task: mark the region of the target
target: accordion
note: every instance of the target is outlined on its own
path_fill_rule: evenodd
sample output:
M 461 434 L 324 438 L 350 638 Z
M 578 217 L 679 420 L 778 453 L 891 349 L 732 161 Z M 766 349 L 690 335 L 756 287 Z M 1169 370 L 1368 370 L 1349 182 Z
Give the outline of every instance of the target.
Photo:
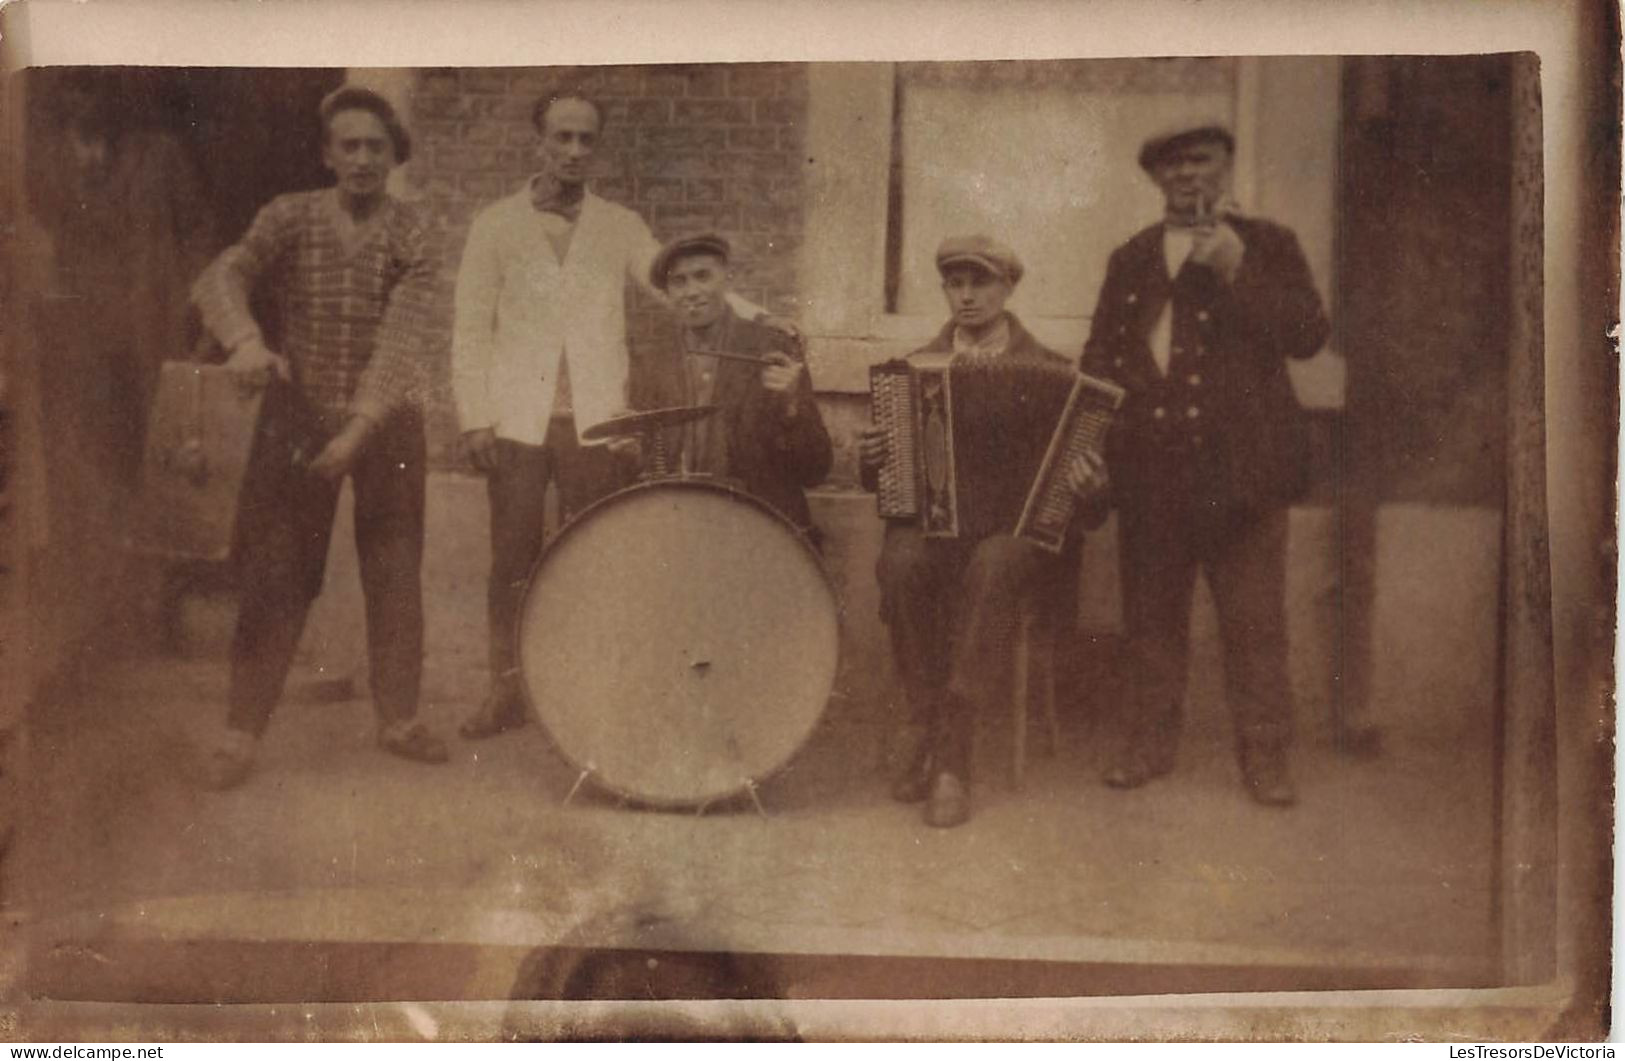
M 1061 551 L 1076 503 L 1065 472 L 1074 457 L 1100 451 L 1113 416 L 1125 395 L 1119 387 L 1052 362 L 1026 359 L 976 359 L 940 357 L 890 361 L 870 367 L 871 415 L 888 440 L 888 458 L 879 470 L 877 502 L 882 518 L 918 520 L 927 537 L 976 537 L 1011 532 L 1055 553 Z

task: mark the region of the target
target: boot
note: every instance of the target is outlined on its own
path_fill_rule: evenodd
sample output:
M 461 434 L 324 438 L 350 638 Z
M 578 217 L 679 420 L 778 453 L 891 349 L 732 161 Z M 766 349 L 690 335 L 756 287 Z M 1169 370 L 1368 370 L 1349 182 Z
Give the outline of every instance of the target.
M 924 734 L 919 734 L 913 740 L 904 769 L 894 777 L 891 787 L 891 798 L 902 803 L 916 803 L 926 799 L 930 791 L 932 779 L 932 755 L 931 743 Z
M 515 695 L 494 692 L 459 725 L 458 732 L 463 738 L 469 740 L 486 739 L 525 725 L 529 722 L 529 714 L 521 698 Z
M 1109 787 L 1120 789 L 1137 788 L 1172 772 L 1175 766 L 1182 719 L 1182 708 L 1176 703 L 1161 720 L 1149 720 L 1142 717 L 1129 724 L 1102 776 L 1104 783 Z
M 449 761 L 449 751 L 444 741 L 430 732 L 422 723 L 415 720 L 407 720 L 387 724 L 380 727 L 377 740 L 379 747 L 389 753 L 408 760 L 429 764 L 443 764 Z
M 1140 787 L 1171 772 L 1175 764 L 1175 757 L 1171 750 L 1163 749 L 1139 750 L 1119 755 L 1103 774 L 1103 781 L 1109 787 L 1125 790 Z
M 933 779 L 923 814 L 924 823 L 934 828 L 950 828 L 958 826 L 968 821 L 971 815 L 971 808 L 968 785 L 960 775 L 947 771 L 939 771 Z
M 1290 775 L 1288 756 L 1284 747 L 1275 744 L 1255 743 L 1242 745 L 1240 756 L 1244 786 L 1253 800 L 1262 805 L 1276 807 L 1288 807 L 1297 803 L 1297 793 Z
M 202 787 L 217 791 L 233 789 L 244 783 L 252 771 L 258 740 L 255 735 L 242 730 L 222 726 L 203 737 L 197 744 L 197 780 Z
M 923 814 L 924 823 L 934 828 L 951 828 L 967 822 L 971 816 L 970 785 L 969 780 L 975 715 L 969 702 L 950 693 L 944 700 L 935 733 L 930 774 L 930 788 Z

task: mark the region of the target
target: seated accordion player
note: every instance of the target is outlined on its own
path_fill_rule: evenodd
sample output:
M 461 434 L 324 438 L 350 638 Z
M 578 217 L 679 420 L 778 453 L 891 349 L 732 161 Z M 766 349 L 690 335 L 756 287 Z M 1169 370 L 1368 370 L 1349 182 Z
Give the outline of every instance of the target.
M 1114 384 L 1081 374 L 1064 365 L 1021 359 L 984 359 L 943 357 L 888 361 L 870 368 L 871 411 L 874 422 L 887 436 L 887 459 L 879 470 L 877 499 L 880 515 L 885 519 L 918 520 L 927 537 L 975 537 L 1011 532 L 1053 552 L 1061 552 L 1076 502 L 1065 472 L 1073 457 L 1101 450 L 1110 422 L 1124 395 Z

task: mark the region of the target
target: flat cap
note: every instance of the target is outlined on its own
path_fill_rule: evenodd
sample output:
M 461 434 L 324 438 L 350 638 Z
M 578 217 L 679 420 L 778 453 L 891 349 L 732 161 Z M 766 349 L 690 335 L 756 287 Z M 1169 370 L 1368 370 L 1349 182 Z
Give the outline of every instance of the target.
M 937 250 L 936 262 L 939 273 L 943 273 L 951 265 L 962 263 L 975 264 L 1014 285 L 1020 280 L 1024 272 L 1024 266 L 1011 248 L 984 235 L 954 236 L 944 240 Z
M 708 254 L 720 257 L 724 262 L 731 261 L 731 246 L 726 238 L 716 232 L 705 232 L 679 237 L 665 244 L 657 254 L 651 264 L 649 278 L 653 287 L 665 292 L 667 285 L 667 275 L 673 263 L 680 257 L 693 254 Z
M 1148 172 L 1179 150 L 1202 143 L 1214 142 L 1221 143 L 1230 151 L 1234 150 L 1234 136 L 1223 124 L 1210 123 L 1186 123 L 1169 128 L 1145 140 L 1138 155 L 1138 165 Z
M 339 112 L 349 110 L 364 110 L 373 113 L 383 125 L 392 142 L 396 163 L 404 163 L 411 157 L 411 137 L 399 119 L 396 110 L 386 97 L 372 89 L 351 83 L 345 83 L 327 94 L 319 104 L 318 113 L 324 126 Z

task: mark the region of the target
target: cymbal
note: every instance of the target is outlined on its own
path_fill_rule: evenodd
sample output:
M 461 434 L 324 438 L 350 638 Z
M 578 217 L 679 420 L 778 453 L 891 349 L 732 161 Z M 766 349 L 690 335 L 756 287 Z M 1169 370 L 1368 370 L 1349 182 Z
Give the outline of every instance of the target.
M 709 416 L 717 411 L 717 405 L 698 405 L 642 411 L 622 415 L 592 426 L 582 431 L 581 436 L 584 441 L 596 441 L 608 438 L 639 434 L 643 432 L 677 426 Z

